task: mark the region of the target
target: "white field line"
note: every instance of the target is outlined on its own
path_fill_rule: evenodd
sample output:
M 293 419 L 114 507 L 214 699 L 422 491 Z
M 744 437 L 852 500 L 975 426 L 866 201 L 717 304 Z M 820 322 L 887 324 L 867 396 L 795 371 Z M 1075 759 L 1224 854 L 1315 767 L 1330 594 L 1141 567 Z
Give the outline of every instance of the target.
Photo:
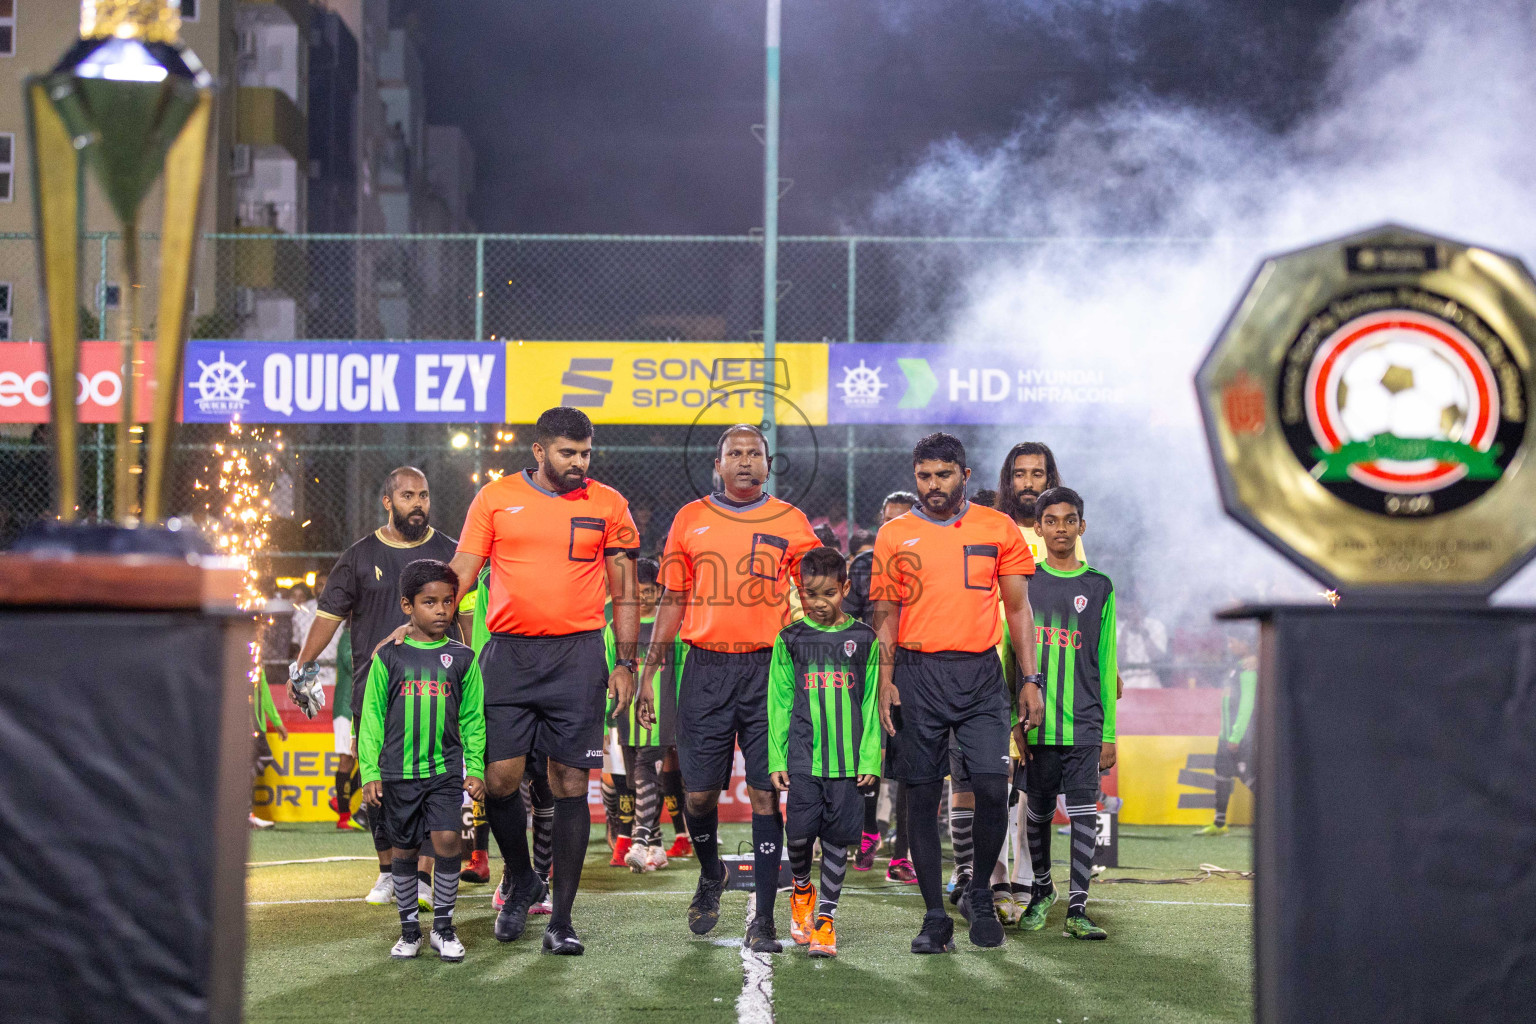
M 246 868 L 254 868 L 302 864 L 311 864 L 358 861 L 376 861 L 376 857 L 346 856 L 333 856 L 327 857 L 270 861 L 262 862 L 246 862 Z
M 736 1003 L 737 1019 L 740 1024 L 773 1024 L 772 987 L 773 970 L 771 954 L 754 953 L 743 943 L 740 954 L 744 974 L 742 990 Z M 755 916 L 755 894 L 748 890 L 745 923 L 749 930 Z
M 1093 897 L 1090 902 L 1171 906 L 1191 906 L 1233 908 L 1252 908 L 1253 904 L 1228 902 L 1118 899 Z M 246 907 L 363 903 L 362 897 L 345 898 L 334 898 L 258 901 L 247 901 Z M 613 896 L 640 897 L 693 895 L 693 890 L 654 890 L 640 891 L 585 892 L 580 895 L 582 899 Z M 843 895 L 883 896 L 896 895 L 919 895 L 903 890 L 870 890 L 844 888 Z M 468 894 L 460 893 L 459 901 L 490 898 L 491 893 Z M 736 940 L 730 940 L 729 944 L 734 945 Z

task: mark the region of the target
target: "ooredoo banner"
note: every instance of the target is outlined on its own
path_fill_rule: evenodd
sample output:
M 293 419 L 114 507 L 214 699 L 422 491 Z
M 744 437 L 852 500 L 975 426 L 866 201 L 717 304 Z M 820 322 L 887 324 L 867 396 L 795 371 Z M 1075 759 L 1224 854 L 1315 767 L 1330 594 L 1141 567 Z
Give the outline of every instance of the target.
M 44 423 L 50 420 L 51 391 L 46 346 L 40 342 L 0 343 L 0 423 Z M 108 341 L 86 341 L 81 344 L 79 370 L 76 376 L 76 401 L 78 422 L 92 424 L 118 422 L 123 391 L 122 372 L 123 353 L 121 343 Z M 138 420 L 148 421 L 152 385 L 145 374 L 139 377 Z M 153 360 L 154 344 L 146 342 L 138 345 L 136 357 L 142 375 Z

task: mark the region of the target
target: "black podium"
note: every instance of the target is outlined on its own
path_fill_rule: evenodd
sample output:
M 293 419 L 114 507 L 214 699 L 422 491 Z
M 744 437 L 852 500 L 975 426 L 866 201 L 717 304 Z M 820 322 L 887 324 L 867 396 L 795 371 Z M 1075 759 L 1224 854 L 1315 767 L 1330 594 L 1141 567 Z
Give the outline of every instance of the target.
M 10 904 L 4 941 L 0 941 L 0 1018 L 11 1024 L 142 1021 L 169 1024 L 239 1021 L 241 1013 L 244 935 L 244 879 L 251 770 L 250 652 L 253 618 L 233 608 L 237 570 L 199 568 L 182 559 L 105 556 L 58 558 L 5 555 L 0 558 L 0 886 Z
M 1222 618 L 1256 618 L 1262 622 L 1258 726 L 1259 794 L 1255 832 L 1257 1009 L 1261 1024 L 1536 1020 L 1536 609 L 1487 607 L 1351 607 L 1347 597 L 1343 605 L 1250 607 L 1224 613 Z

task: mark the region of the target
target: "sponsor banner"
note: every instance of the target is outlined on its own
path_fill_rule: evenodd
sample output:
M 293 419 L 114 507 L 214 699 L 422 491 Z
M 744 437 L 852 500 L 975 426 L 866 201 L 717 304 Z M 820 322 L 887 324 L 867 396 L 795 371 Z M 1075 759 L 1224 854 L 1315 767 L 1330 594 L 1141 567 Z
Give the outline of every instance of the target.
M 828 422 L 834 424 L 1028 424 L 1059 416 L 1066 408 L 1115 406 L 1123 403 L 1129 390 L 1112 370 L 1047 368 L 1036 364 L 1024 351 L 964 347 L 930 343 L 834 343 L 829 346 L 828 383 Z
M 254 782 L 252 796 L 253 811 L 260 817 L 281 822 L 334 821 L 337 815 L 327 805 L 335 793 L 334 778 L 339 762 L 331 732 L 291 733 L 286 741 L 273 732 L 267 736 L 275 760 Z
M 758 422 L 763 408 L 762 382 L 768 374 L 760 343 L 651 342 L 514 342 L 507 345 L 507 422 L 533 422 L 545 409 L 559 405 L 579 407 L 598 423 L 666 424 Z M 780 420 L 786 425 L 827 423 L 827 345 L 820 343 L 785 343 L 777 346 L 774 373 Z
M 1122 824 L 1169 824 L 1198 826 L 1211 823 L 1214 806 L 1214 764 L 1220 721 L 1221 690 L 1217 689 L 1127 689 L 1117 705 L 1117 765 L 1118 793 L 1124 802 L 1119 815 Z M 1227 813 L 1230 824 L 1252 823 L 1252 795 L 1241 783 L 1236 783 Z
M 499 342 L 262 342 L 221 340 L 190 342 L 185 359 L 184 417 L 186 422 L 227 422 L 236 418 L 249 423 L 503 422 L 506 346 Z
M 50 420 L 51 391 L 47 363 L 46 345 L 40 342 L 0 343 L 0 423 L 44 423 Z M 78 422 L 90 424 L 118 422 L 123 391 L 121 343 L 113 341 L 83 341 L 80 346 L 80 363 L 76 378 L 76 399 Z M 152 368 L 154 343 L 141 342 L 136 357 L 139 363 L 137 419 L 141 422 L 148 422 L 153 385 L 148 376 Z

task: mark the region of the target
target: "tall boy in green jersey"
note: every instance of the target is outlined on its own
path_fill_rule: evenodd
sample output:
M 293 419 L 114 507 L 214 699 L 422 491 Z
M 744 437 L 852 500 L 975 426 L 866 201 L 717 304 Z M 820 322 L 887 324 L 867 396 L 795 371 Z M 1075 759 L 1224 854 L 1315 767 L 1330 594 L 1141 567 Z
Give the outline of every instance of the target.
M 1045 679 L 1043 721 L 1028 736 L 1026 836 L 1034 872 L 1031 897 L 1020 925 L 1024 930 L 1041 930 L 1056 896 L 1050 873 L 1051 825 L 1057 794 L 1064 794 L 1070 824 L 1070 893 L 1064 935 L 1079 939 L 1105 939 L 1108 934 L 1087 916 L 1086 906 L 1097 838 L 1097 796 L 1100 774 L 1114 765 L 1117 661 L 1115 599 L 1112 581 L 1077 557 L 1077 545 L 1085 530 L 1083 498 L 1067 487 L 1048 488 L 1036 501 L 1036 526 L 1047 555 L 1030 587 L 1035 616 L 1038 666 Z
M 770 661 L 768 692 L 768 765 L 775 788 L 788 792 L 786 838 L 794 886 L 791 902 L 791 936 L 814 957 L 831 957 L 837 954 L 834 919 L 848 863 L 848 847 L 861 839 L 865 800 L 860 790 L 877 784 L 883 752 L 878 703 L 879 669 L 877 639 L 872 628 L 842 611 L 849 588 L 847 565 L 838 550 L 822 546 L 804 554 L 799 590 L 804 617 L 781 630 L 776 639 Z M 810 879 L 813 843 L 822 841 L 820 901 Z
M 625 771 L 634 800 L 631 840 L 622 859 L 634 874 L 666 868 L 669 859 L 662 845 L 660 819 L 662 798 L 660 768 L 668 748 L 676 744 L 676 711 L 678 678 L 686 646 L 680 638 L 675 638 L 671 652 L 664 660 L 662 668 L 652 681 L 657 718 L 649 727 L 639 722 L 637 701 L 615 717 L 610 699 L 609 718 L 616 731 Z M 636 562 L 637 592 L 640 609 L 638 641 L 643 649 L 648 649 L 662 591 L 659 581 L 660 565 L 655 559 L 641 558 Z M 615 662 L 612 627 L 604 630 L 610 668 Z
M 392 958 L 413 958 L 419 953 L 423 938 L 418 919 L 416 862 L 419 849 L 430 833 L 434 855 L 432 946 L 444 961 L 462 961 L 465 949 L 455 934 L 452 920 L 460 873 L 462 792 L 483 798 L 485 731 L 482 679 L 472 650 L 445 636 L 454 616 L 458 577 L 444 562 L 424 558 L 407 564 L 400 576 L 401 608 L 411 618 L 402 643 L 381 645 L 372 658 L 359 724 L 359 763 L 367 802 L 378 810 L 382 831 L 391 844 L 392 876 L 401 922 L 401 937 L 391 951 Z
M 1228 635 L 1228 652 L 1240 660 L 1224 682 L 1221 712 L 1221 727 L 1214 767 L 1215 783 L 1215 815 L 1213 823 L 1195 832 L 1198 836 L 1227 835 L 1227 812 L 1235 779 L 1241 779 L 1251 792 L 1256 789 L 1256 779 L 1252 723 L 1255 702 L 1257 658 L 1245 638 L 1233 633 Z M 1228 629 L 1242 628 L 1234 625 Z

